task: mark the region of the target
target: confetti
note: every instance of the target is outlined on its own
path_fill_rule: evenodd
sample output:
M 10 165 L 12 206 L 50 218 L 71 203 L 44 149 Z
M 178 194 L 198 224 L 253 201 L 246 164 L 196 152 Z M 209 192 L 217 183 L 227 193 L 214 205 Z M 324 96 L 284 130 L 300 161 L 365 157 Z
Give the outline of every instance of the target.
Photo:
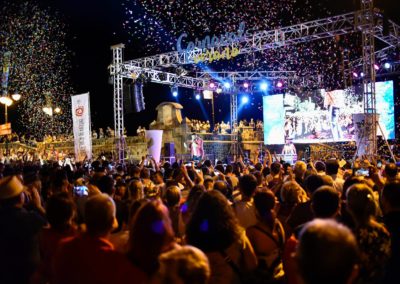
M 9 82 L 9 93 L 17 92 L 22 95 L 21 101 L 15 104 L 19 115 L 18 127 L 22 132 L 33 135 L 40 139 L 47 134 L 64 134 L 70 131 L 71 127 L 70 102 L 70 96 L 73 92 L 69 79 L 71 67 L 70 60 L 71 54 L 66 44 L 67 37 L 65 25 L 59 19 L 58 15 L 49 9 L 40 7 L 32 1 L 26 1 L 22 3 L 18 1 L 4 3 L 0 11 L 0 55 L 8 51 L 12 52 Z M 62 112 L 53 116 L 46 115 L 42 109 L 50 104 L 54 109 L 58 106 Z M 0 61 L 4 59 L 1 55 Z

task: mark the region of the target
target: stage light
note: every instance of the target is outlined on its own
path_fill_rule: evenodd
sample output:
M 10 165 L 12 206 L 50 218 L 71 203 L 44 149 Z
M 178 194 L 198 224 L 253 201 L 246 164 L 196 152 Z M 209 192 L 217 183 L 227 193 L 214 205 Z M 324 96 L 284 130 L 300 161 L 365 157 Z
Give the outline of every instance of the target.
M 249 98 L 247 96 L 243 96 L 241 100 L 243 104 L 247 104 L 249 102 Z
M 377 64 L 374 64 L 374 68 L 377 72 L 380 68 Z
M 243 85 L 244 88 L 247 89 L 249 88 L 249 83 L 248 82 L 244 82 Z
M 222 89 L 221 88 L 217 88 L 216 90 L 217 94 L 218 94 L 222 93 Z
M 278 81 L 276 85 L 277 88 L 282 88 L 283 86 L 283 82 L 282 81 Z
M 353 77 L 358 78 L 358 74 L 355 72 L 353 72 Z
M 177 97 L 179 93 L 178 91 L 178 87 L 174 86 L 171 87 L 171 92 L 173 97 Z
M 215 83 L 213 82 L 212 81 L 209 85 L 210 88 L 214 89 L 215 87 Z
M 260 85 L 261 92 L 262 91 L 267 91 L 268 89 L 268 84 L 266 82 L 262 82 Z
M 225 89 L 230 89 L 231 88 L 231 84 L 228 82 L 226 82 L 223 84 Z
M 21 99 L 21 95 L 17 93 L 13 94 L 11 95 L 13 96 L 11 96 L 14 101 L 19 101 Z
M 200 100 L 201 96 L 198 92 L 195 96 L 196 100 Z
M 361 77 L 364 77 L 365 75 L 362 71 L 360 74 Z
M 390 69 L 391 67 L 391 63 L 387 62 L 384 64 L 384 68 L 386 69 Z

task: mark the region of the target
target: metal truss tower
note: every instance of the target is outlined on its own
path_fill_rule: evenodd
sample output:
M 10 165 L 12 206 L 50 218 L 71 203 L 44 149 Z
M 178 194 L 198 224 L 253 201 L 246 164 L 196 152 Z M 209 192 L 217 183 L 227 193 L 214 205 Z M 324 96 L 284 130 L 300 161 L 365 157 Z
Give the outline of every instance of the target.
M 361 0 L 361 12 L 358 21 L 358 27 L 361 31 L 362 35 L 362 47 L 363 69 L 363 92 L 364 118 L 364 122 L 363 133 L 361 133 L 361 138 L 365 144 L 364 153 L 370 156 L 377 155 L 377 124 L 376 101 L 376 88 L 375 84 L 376 80 L 375 59 L 375 36 L 374 32 L 375 24 L 375 15 L 373 0 Z M 358 146 L 362 146 L 363 142 Z
M 121 44 L 110 46 L 113 53 L 113 64 L 111 68 L 110 72 L 113 77 L 114 95 L 113 93 L 114 111 L 114 118 L 115 138 L 118 156 L 119 163 L 124 163 L 125 153 L 124 128 L 123 98 L 123 77 L 121 72 L 123 60 L 123 50 L 125 46 Z

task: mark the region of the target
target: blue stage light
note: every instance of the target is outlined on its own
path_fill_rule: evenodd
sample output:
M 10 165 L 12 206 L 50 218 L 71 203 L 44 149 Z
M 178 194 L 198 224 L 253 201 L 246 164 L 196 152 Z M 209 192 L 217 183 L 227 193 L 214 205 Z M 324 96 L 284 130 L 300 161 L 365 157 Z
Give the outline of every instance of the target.
M 171 87 L 171 92 L 173 97 L 177 97 L 179 93 L 178 91 L 178 87 L 174 86 Z
M 201 96 L 198 92 L 195 96 L 196 100 L 200 100 Z
M 390 69 L 391 67 L 391 63 L 387 62 L 384 64 L 384 68 L 386 69 Z
M 260 86 L 260 90 L 263 91 L 267 91 L 268 89 L 268 83 L 264 82 L 261 82 Z
M 249 98 L 247 96 L 243 96 L 241 100 L 243 104 L 247 104 L 249 102 Z
M 231 84 L 229 82 L 225 82 L 224 84 L 224 88 L 226 89 L 230 89 L 231 88 Z

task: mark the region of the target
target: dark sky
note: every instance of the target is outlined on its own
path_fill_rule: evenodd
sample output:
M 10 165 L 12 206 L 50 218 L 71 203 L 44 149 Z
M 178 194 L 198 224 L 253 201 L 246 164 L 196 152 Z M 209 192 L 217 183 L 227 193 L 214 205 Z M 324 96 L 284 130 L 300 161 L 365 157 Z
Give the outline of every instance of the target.
M 124 19 L 124 11 L 120 0 L 40 0 L 44 5 L 48 5 L 59 11 L 69 27 L 68 31 L 72 39 L 71 46 L 73 53 L 73 74 L 72 82 L 77 93 L 91 92 L 91 100 L 92 120 L 95 128 L 108 126 L 113 124 L 112 94 L 112 86 L 108 82 L 109 78 L 107 68 L 112 59 L 110 45 L 127 41 L 127 37 L 122 28 L 122 23 Z M 151 85 L 145 88 L 146 109 L 143 113 L 125 116 L 126 126 L 131 135 L 139 124 L 147 126 L 156 117 L 155 108 L 160 102 L 171 100 L 168 87 Z M 210 115 L 210 105 L 208 101 L 203 110 L 199 103 L 193 99 L 192 91 L 187 91 L 179 97 L 186 111 L 186 116 L 206 119 L 204 115 Z M 396 19 L 399 23 L 398 0 L 376 1 L 377 5 L 387 11 L 390 17 Z M 349 0 L 329 1 L 334 15 L 344 11 L 351 11 L 354 6 L 353 1 Z M 219 102 L 216 111 L 220 119 L 227 119 L 229 115 L 229 104 L 227 100 Z M 138 56 L 132 46 L 127 47 L 125 59 L 132 59 Z M 246 111 L 253 114 L 258 105 Z M 261 118 L 261 111 L 252 116 Z

